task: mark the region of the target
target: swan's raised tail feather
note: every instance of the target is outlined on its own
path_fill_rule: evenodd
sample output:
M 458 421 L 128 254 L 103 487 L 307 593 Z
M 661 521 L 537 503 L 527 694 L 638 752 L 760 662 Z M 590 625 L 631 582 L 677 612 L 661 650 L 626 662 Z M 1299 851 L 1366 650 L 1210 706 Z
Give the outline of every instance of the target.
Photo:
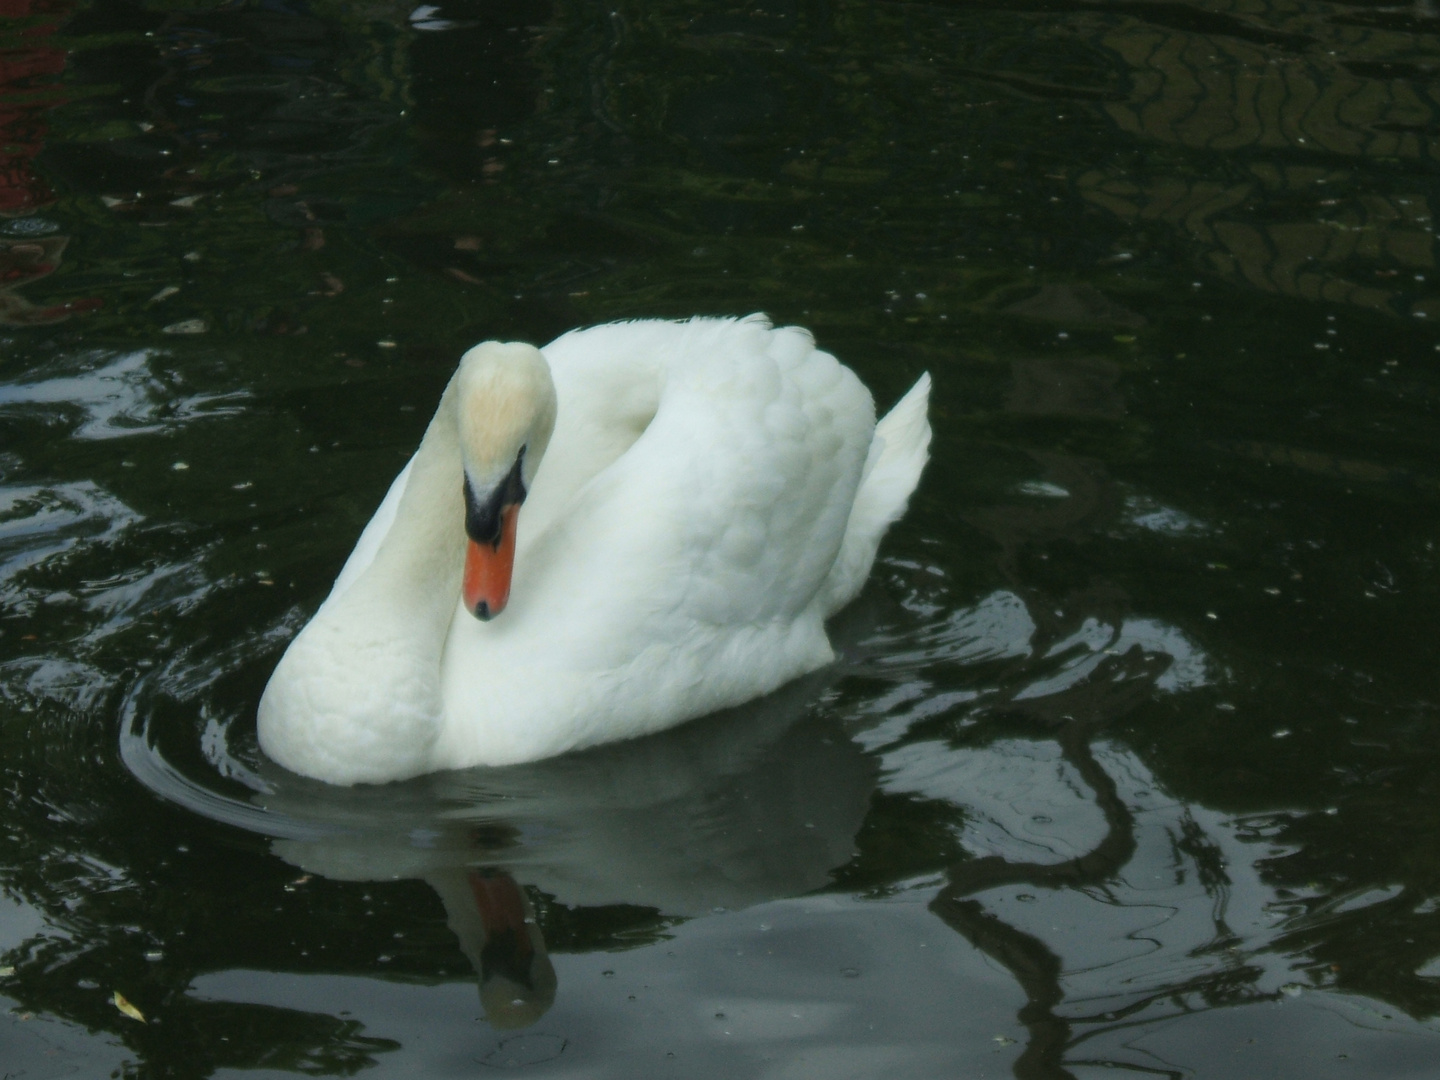
M 880 541 L 888 527 L 902 516 L 928 459 L 931 431 L 927 416 L 931 379 L 926 372 L 877 424 L 838 556 L 828 578 L 823 595 L 827 615 L 838 610 L 857 595 L 869 575 Z

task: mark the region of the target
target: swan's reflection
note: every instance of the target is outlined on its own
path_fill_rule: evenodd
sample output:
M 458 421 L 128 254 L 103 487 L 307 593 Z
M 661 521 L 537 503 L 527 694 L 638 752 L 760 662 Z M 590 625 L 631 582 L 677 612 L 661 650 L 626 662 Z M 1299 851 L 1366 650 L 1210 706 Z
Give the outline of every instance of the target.
M 829 883 L 832 871 L 850 861 L 875 781 L 874 760 L 812 706 L 835 675 L 829 672 L 798 682 L 761 701 L 648 738 L 529 765 L 441 774 L 383 788 L 336 789 L 266 768 L 261 777 L 272 789 L 254 801 L 300 834 L 272 841 L 275 853 L 306 872 L 351 882 L 422 878 L 440 895 L 450 928 L 479 974 L 481 999 L 491 1025 L 517 1028 L 534 1022 L 552 1005 L 557 981 L 526 890 L 536 890 L 551 903 L 574 907 L 625 905 L 653 910 L 658 918 L 687 917 L 810 892 Z
M 554 1002 L 558 980 L 524 889 L 506 872 L 490 869 L 456 869 L 431 872 L 425 878 L 443 901 L 449 926 L 478 974 L 480 998 L 487 1018 L 493 1026 L 507 1029 L 527 1026 L 540 1018 Z

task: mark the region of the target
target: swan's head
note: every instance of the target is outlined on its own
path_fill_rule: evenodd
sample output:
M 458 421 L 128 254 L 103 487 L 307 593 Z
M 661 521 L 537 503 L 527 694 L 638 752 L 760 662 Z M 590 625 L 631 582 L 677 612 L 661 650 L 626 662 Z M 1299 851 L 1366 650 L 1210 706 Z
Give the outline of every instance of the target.
M 523 343 L 484 342 L 463 355 L 457 377 L 458 426 L 464 472 L 465 527 L 468 538 L 462 593 L 466 608 L 481 619 L 493 618 L 508 602 L 514 557 L 518 514 L 553 431 L 556 415 L 556 396 L 549 368 L 538 349 Z

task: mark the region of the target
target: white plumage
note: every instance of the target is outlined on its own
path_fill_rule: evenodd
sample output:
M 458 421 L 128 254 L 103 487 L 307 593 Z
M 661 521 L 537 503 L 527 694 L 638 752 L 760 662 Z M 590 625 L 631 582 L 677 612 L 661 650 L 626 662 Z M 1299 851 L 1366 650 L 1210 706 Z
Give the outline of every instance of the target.
M 532 435 L 529 445 L 543 450 L 520 515 L 509 606 L 494 621 L 478 621 L 459 602 L 465 535 L 464 477 L 510 464 L 483 460 L 471 431 L 488 404 L 463 400 L 460 375 L 448 386 L 421 446 L 389 491 L 319 611 L 286 651 L 260 701 L 259 736 L 265 752 L 292 770 L 335 783 L 382 782 L 440 769 L 516 763 L 650 732 L 763 694 L 833 659 L 823 620 L 859 593 L 885 529 L 902 514 L 929 453 L 928 375 L 876 426 L 871 395 L 852 372 L 815 346 L 808 332 L 751 318 L 627 322 L 573 331 L 540 350 L 554 383 L 554 436 Z

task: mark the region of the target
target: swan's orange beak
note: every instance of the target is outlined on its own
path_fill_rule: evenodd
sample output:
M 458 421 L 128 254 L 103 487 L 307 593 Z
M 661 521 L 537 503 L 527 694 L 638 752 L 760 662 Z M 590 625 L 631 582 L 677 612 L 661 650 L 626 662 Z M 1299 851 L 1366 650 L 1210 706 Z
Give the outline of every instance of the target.
M 464 604 L 471 613 L 481 620 L 487 620 L 499 614 L 506 606 L 510 591 L 515 551 L 517 519 L 520 507 L 518 503 L 502 506 L 500 536 L 495 544 L 468 540 L 462 590 Z

